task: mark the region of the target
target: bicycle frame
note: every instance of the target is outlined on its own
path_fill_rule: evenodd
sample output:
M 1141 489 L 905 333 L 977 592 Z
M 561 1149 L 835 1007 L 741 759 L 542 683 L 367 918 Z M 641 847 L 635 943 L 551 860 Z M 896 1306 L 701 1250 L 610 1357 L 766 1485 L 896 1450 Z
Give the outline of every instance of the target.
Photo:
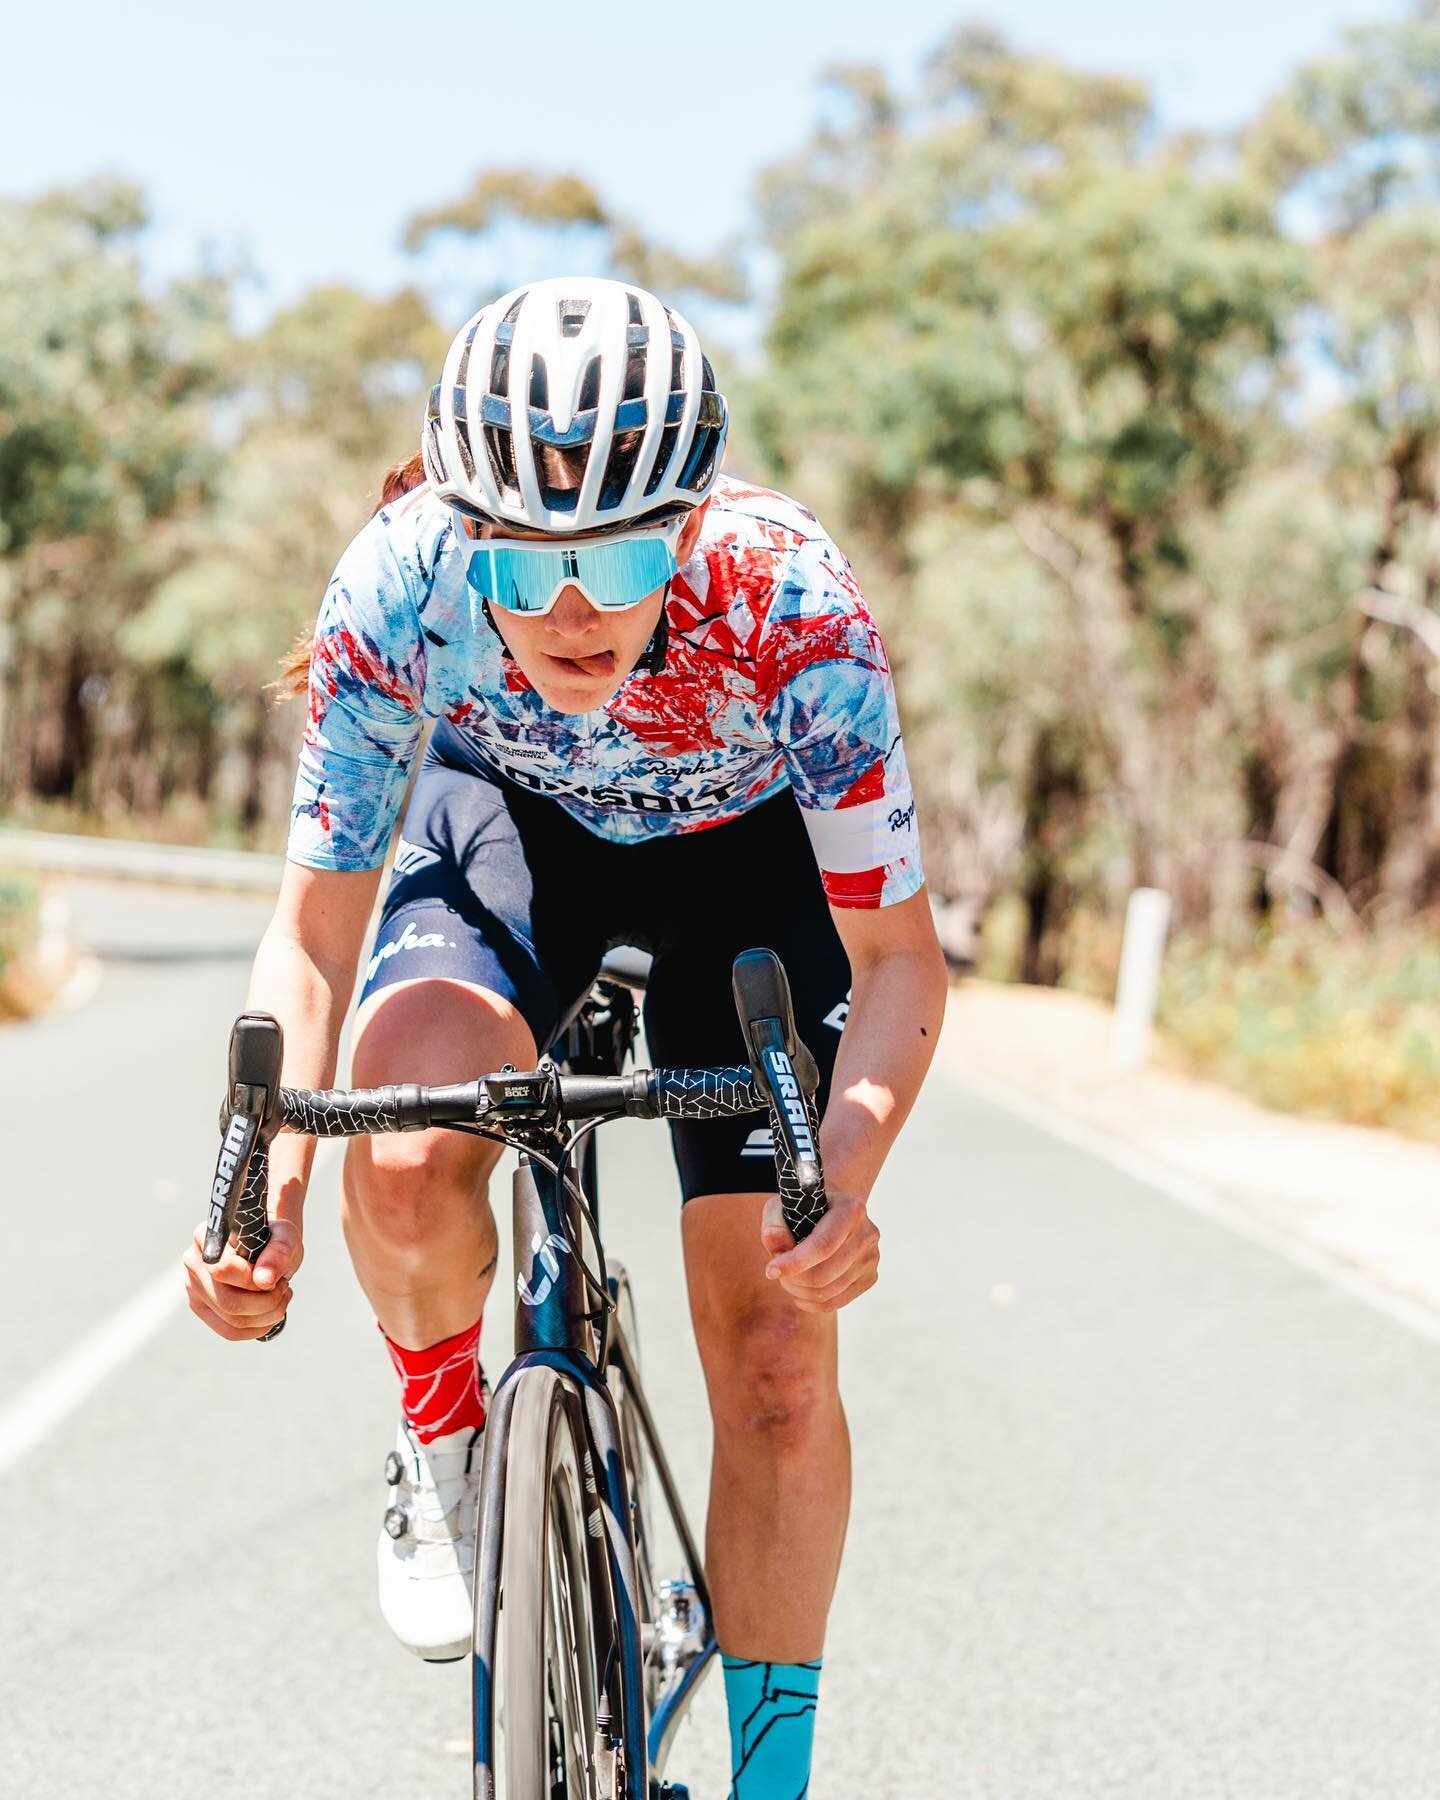
M 490 1795 L 496 1754 L 493 1682 L 485 1648 L 495 1643 L 505 1503 L 505 1473 L 511 1409 L 519 1377 L 529 1368 L 547 1365 L 565 1380 L 577 1441 L 586 1449 L 585 1483 L 601 1503 L 591 1515 L 585 1541 L 593 1594 L 607 1596 L 616 1628 L 617 1678 L 625 1693 L 623 1746 L 627 1770 L 644 1770 L 647 1793 L 658 1783 L 683 1712 L 714 1659 L 716 1647 L 703 1565 L 643 1390 L 634 1353 L 616 1316 L 597 1331 L 595 1311 L 571 1246 L 582 1243 L 582 1219 L 575 1195 L 544 1162 L 564 1168 L 564 1142 L 548 1134 L 534 1139 L 536 1157 L 522 1151 L 512 1184 L 512 1233 L 516 1267 L 515 1356 L 494 1391 L 485 1437 L 477 1530 L 472 1694 L 476 1793 Z M 642 1609 L 651 1597 L 637 1594 L 635 1541 L 620 1419 L 606 1371 L 613 1371 L 630 1403 L 705 1620 L 704 1645 L 660 1698 L 646 1727 Z M 604 1072 L 616 1072 L 624 1046 L 593 1044 L 574 1061 L 599 1062 Z M 581 1169 L 588 1201 L 596 1205 L 593 1140 L 585 1139 Z M 611 1671 L 600 1671 L 602 1693 Z M 572 1025 L 569 1048 L 578 1049 Z
M 774 952 L 757 948 L 736 956 L 731 979 L 748 1061 L 717 1067 L 622 1071 L 634 1034 L 634 1003 L 620 981 L 644 981 L 612 965 L 562 1028 L 563 1073 L 552 1056 L 531 1072 L 509 1068 L 460 1084 L 317 1090 L 282 1088 L 283 1033 L 272 1014 L 243 1013 L 232 1030 L 229 1086 L 202 1254 L 214 1263 L 229 1243 L 252 1261 L 269 1238 L 268 1146 L 279 1128 L 325 1138 L 448 1128 L 510 1143 L 522 1151 L 513 1194 L 513 1234 L 517 1251 L 516 1356 L 494 1395 L 481 1472 L 473 1634 L 474 1789 L 478 1800 L 493 1800 L 496 1719 L 492 1648 L 499 1641 L 508 1459 L 519 1393 L 526 1444 L 543 1427 L 545 1468 L 551 1468 L 554 1430 L 566 1431 L 567 1474 L 541 1497 L 545 1528 L 557 1503 L 572 1528 L 583 1515 L 583 1541 L 567 1526 L 564 1555 L 591 1593 L 583 1723 L 592 1734 L 591 1766 L 608 1799 L 644 1780 L 647 1800 L 673 1795 L 659 1775 L 682 1711 L 716 1652 L 703 1567 L 640 1383 L 635 1349 L 611 1315 L 623 1310 L 622 1281 L 585 1264 L 586 1232 L 601 1260 L 592 1131 L 607 1118 L 709 1119 L 770 1111 L 777 1183 L 787 1226 L 798 1242 L 823 1218 L 826 1206 L 814 1103 L 818 1071 L 795 1031 L 789 984 Z M 687 1587 L 702 1611 L 704 1630 L 697 1630 L 683 1591 L 653 1588 L 665 1600 L 647 1652 L 642 1611 L 652 1597 L 653 1568 L 641 1596 L 626 1454 L 653 1466 L 686 1564 Z M 646 1677 L 654 1654 L 663 1680 L 647 1727 Z M 516 1660 L 535 1674 L 535 1638 L 512 1641 Z M 568 1669 L 575 1670 L 574 1621 L 561 1620 Z M 516 1589 L 535 1584 L 534 1561 L 518 1565 Z M 537 1498 L 526 1488 L 517 1515 L 529 1522 Z M 547 1594 L 558 1577 L 549 1565 L 538 1578 Z M 560 1700 L 575 1721 L 574 1686 Z M 542 1660 L 558 1640 L 546 1635 Z

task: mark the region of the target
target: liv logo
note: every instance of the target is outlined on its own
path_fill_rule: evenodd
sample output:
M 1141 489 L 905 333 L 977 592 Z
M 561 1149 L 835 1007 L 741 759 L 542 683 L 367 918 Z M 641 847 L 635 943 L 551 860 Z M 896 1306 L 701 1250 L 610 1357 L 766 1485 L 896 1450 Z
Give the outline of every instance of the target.
M 533 1284 L 517 1274 L 517 1293 L 525 1304 L 533 1307 L 542 1305 L 548 1297 L 560 1272 L 559 1254 L 572 1255 L 569 1244 L 560 1235 L 552 1233 L 543 1240 L 537 1232 L 532 1238 L 531 1249 L 535 1260 L 531 1272 Z

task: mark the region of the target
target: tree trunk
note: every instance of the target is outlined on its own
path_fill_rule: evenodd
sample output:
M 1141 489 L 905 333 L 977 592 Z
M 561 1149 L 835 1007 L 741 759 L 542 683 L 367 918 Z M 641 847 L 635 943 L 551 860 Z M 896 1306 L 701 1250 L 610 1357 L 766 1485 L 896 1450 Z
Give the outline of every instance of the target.
M 1076 827 L 1081 787 L 1074 768 L 1060 756 L 1053 732 L 1046 728 L 1039 733 L 1032 752 L 1027 785 L 1021 894 L 1026 910 L 1026 928 L 1019 973 L 1021 982 L 1049 986 L 1058 985 L 1064 973 L 1064 928 L 1073 898 L 1073 889 L 1063 867 L 1063 855 Z

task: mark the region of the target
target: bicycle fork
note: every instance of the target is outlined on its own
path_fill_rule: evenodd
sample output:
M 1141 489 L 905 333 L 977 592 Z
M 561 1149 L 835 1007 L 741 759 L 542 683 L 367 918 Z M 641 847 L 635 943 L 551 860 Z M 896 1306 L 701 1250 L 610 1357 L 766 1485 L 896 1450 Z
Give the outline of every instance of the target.
M 585 1285 L 561 1211 L 565 1198 L 554 1176 L 522 1152 L 512 1183 L 514 1241 L 518 1259 L 529 1256 L 516 1273 L 515 1358 L 492 1398 L 484 1441 L 475 1579 L 473 1690 L 476 1800 L 492 1800 L 495 1747 L 494 1695 L 489 1657 L 496 1641 L 505 1504 L 506 1454 L 514 1396 L 526 1370 L 548 1365 L 566 1380 L 570 1421 L 581 1454 L 586 1553 L 592 1594 L 604 1597 L 612 1638 L 595 1646 L 599 1686 L 593 1764 L 607 1800 L 643 1800 L 648 1782 L 640 1626 L 634 1550 L 618 1419 L 605 1378 L 594 1362 L 595 1332 L 587 1311 Z

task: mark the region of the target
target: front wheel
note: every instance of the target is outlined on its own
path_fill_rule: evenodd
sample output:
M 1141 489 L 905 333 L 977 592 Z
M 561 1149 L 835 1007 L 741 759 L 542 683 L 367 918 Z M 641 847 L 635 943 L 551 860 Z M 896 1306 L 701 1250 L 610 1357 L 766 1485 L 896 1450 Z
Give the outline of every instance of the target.
M 637 1408 L 617 1359 L 612 1356 L 605 1373 L 619 1425 L 629 1498 L 635 1559 L 637 1595 L 641 1624 L 653 1627 L 656 1616 L 656 1593 L 650 1505 L 650 1474 L 647 1448 Z M 607 1285 L 616 1310 L 616 1323 L 622 1332 L 637 1372 L 640 1363 L 637 1320 L 632 1286 L 626 1268 L 617 1258 L 607 1257 Z M 658 1673 L 647 1659 L 647 1703 L 653 1706 L 658 1692 Z
M 499 1793 L 507 1800 L 606 1800 L 615 1790 L 603 1747 L 596 1744 L 597 1692 L 604 1673 L 595 1668 L 591 1586 L 586 1554 L 584 1452 L 577 1434 L 572 1392 L 553 1370 L 538 1367 L 520 1376 L 509 1431 L 501 1565 L 497 1699 L 501 1724 Z

